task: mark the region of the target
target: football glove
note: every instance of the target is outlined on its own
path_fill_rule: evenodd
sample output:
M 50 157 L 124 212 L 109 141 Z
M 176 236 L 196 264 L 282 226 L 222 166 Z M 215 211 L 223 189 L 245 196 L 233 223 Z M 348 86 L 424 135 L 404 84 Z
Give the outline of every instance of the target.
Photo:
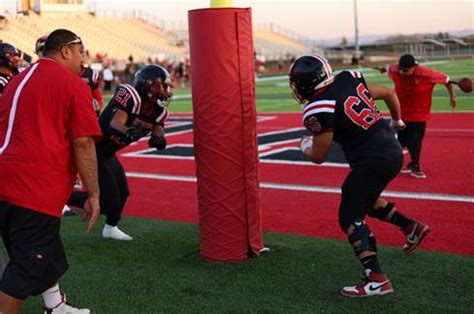
M 313 138 L 309 136 L 303 136 L 301 139 L 299 147 L 302 152 L 305 153 L 305 151 L 311 148 L 312 148 L 313 144 Z
M 133 125 L 126 130 L 124 141 L 125 143 L 129 144 L 138 140 L 142 137 L 146 135 L 149 131 L 142 126 L 140 125 Z
M 149 140 L 148 143 L 149 147 L 152 147 L 157 149 L 158 150 L 162 150 L 166 148 L 167 143 L 165 137 L 156 135 L 152 135 Z

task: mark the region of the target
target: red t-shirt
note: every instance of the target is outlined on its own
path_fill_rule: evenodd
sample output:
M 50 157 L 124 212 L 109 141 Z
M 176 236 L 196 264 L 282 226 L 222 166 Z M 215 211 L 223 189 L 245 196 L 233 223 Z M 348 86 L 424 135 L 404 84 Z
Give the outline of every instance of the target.
M 416 66 L 413 75 L 409 76 L 404 76 L 400 74 L 398 65 L 394 64 L 389 67 L 388 72 L 390 79 L 394 82 L 395 90 L 400 102 L 401 110 L 401 118 L 406 122 L 418 122 L 430 120 L 430 114 L 432 102 L 432 95 L 433 89 L 436 84 L 447 84 L 449 81 L 449 77 L 443 73 L 420 65 Z
M 6 201 L 12 204 L 61 218 L 61 210 L 70 194 L 77 174 L 71 140 L 81 137 L 95 137 L 101 135 L 96 116 L 91 104 L 92 100 L 90 91 L 79 76 L 71 72 L 52 59 L 40 59 L 38 63 L 32 65 L 12 80 L 6 88 L 0 101 L 0 201 Z

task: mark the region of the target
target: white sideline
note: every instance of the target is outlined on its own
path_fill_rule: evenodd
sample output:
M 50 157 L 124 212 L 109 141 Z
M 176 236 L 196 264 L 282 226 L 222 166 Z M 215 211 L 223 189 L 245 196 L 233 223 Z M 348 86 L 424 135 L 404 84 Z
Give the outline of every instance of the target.
M 386 191 L 381 195 L 389 197 L 408 199 L 441 201 L 456 202 L 474 203 L 474 197 L 472 196 L 459 195 L 416 192 L 390 191 Z M 260 188 L 297 191 L 312 192 L 335 194 L 341 194 L 341 189 L 337 187 L 329 187 L 305 185 L 287 184 L 267 182 L 260 182 Z M 126 172 L 127 177 L 146 179 L 183 182 L 198 182 L 195 176 L 183 176 L 167 175 L 147 173 L 137 172 Z

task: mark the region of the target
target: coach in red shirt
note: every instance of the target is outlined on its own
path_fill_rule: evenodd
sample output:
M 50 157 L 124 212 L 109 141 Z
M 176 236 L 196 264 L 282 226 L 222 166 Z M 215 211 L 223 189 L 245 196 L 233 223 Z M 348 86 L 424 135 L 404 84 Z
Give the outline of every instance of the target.
M 51 33 L 45 43 L 45 56 L 15 77 L 6 88 L 0 101 L 0 230 L 10 258 L 0 283 L 0 313 L 17 313 L 25 299 L 31 295 L 43 294 L 47 313 L 65 312 L 74 313 L 78 310 L 66 304 L 64 296 L 59 292 L 57 281 L 67 270 L 68 266 L 59 233 L 62 208 L 71 193 L 78 170 L 89 194 L 86 208 L 82 215 L 84 219 L 89 218 L 88 231 L 92 229 L 99 213 L 99 191 L 97 177 L 97 167 L 94 138 L 101 135 L 92 103 L 91 93 L 78 75 L 84 56 L 84 48 L 80 38 L 70 31 L 61 29 Z M 85 311 L 76 313 L 89 313 Z
M 441 84 L 445 85 L 450 95 L 450 104 L 453 108 L 457 105 L 454 90 L 448 76 L 441 72 L 419 65 L 413 55 L 409 54 L 405 54 L 400 57 L 398 64 L 394 64 L 389 67 L 387 72 L 390 79 L 394 82 L 395 90 L 400 102 L 401 108 L 401 118 L 406 124 L 406 128 L 398 133 L 398 138 L 402 146 L 408 148 L 411 158 L 410 163 L 401 172 L 410 172 L 412 177 L 419 178 L 425 178 L 426 176 L 422 170 L 420 164 L 420 159 L 421 149 L 426 127 L 426 123 L 430 118 L 430 114 L 432 103 L 432 94 L 435 84 Z

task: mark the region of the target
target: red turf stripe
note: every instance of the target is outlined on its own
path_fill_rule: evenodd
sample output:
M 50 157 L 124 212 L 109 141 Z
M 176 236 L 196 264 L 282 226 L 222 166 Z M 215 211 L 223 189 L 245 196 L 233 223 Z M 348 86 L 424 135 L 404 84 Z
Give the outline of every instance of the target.
M 337 213 L 339 201 L 339 196 L 334 194 L 310 193 L 289 191 L 284 193 L 278 190 L 261 189 L 262 218 L 264 230 L 345 240 L 345 236 L 338 227 Z M 431 226 L 432 231 L 421 247 L 427 250 L 460 254 L 474 255 L 474 231 L 471 227 L 474 223 L 474 217 L 472 213 L 472 204 L 425 201 L 418 201 L 402 199 L 393 199 L 401 210 L 408 215 L 421 220 Z M 196 183 L 175 182 L 130 178 L 131 195 L 124 214 L 138 217 L 196 223 L 198 219 Z M 370 227 L 375 233 L 379 242 L 388 245 L 402 246 L 404 240 L 402 234 L 394 227 L 369 219 Z M 160 191 L 160 195 L 164 195 L 158 200 L 154 191 Z

